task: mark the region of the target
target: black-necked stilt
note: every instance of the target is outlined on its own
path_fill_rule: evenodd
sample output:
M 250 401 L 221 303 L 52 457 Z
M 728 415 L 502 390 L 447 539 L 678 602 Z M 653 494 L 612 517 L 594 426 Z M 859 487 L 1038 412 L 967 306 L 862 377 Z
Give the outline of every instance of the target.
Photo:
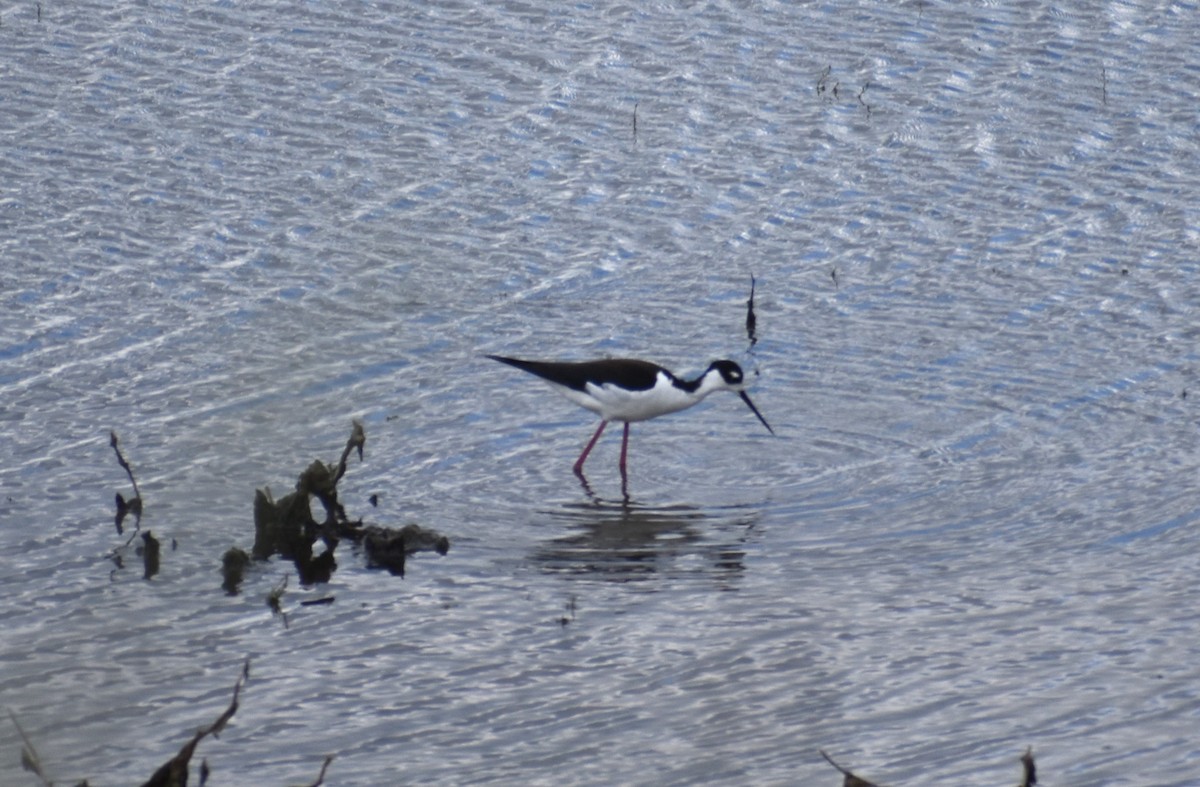
M 626 459 L 630 423 L 649 419 L 691 407 L 715 391 L 726 390 L 736 392 L 771 433 L 772 429 L 744 391 L 744 373 L 738 364 L 730 360 L 713 361 L 703 374 L 692 380 L 683 380 L 661 366 L 639 359 L 610 359 L 581 362 L 551 362 L 526 360 L 494 355 L 487 357 L 529 372 L 541 378 L 573 402 L 600 415 L 601 423 L 574 465 L 574 473 L 581 476 L 584 462 L 610 420 L 623 421 L 625 425 L 619 465 L 623 478 L 626 473 Z

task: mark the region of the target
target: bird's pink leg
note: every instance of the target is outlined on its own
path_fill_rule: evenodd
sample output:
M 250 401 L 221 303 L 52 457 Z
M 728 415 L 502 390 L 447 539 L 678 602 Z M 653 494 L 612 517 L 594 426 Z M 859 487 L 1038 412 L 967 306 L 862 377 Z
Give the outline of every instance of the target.
M 578 475 L 582 475 L 583 464 L 604 430 L 608 422 L 602 420 L 598 428 L 578 459 L 574 466 L 574 472 Z
M 626 462 L 628 441 L 630 429 L 630 423 L 625 421 L 624 428 L 623 439 L 619 463 L 619 468 L 621 473 L 622 479 L 626 479 Z

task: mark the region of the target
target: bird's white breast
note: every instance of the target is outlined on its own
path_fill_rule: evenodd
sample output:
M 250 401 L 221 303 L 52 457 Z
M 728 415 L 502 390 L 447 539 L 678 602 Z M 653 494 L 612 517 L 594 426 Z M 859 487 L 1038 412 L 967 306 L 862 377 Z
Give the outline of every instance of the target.
M 577 403 L 598 413 L 603 419 L 632 422 L 645 420 L 687 408 L 698 401 L 697 397 L 672 385 L 670 379 L 659 372 L 655 387 L 649 389 L 629 391 L 612 384 L 588 384 L 586 393 L 574 392 L 579 398 L 571 397 Z

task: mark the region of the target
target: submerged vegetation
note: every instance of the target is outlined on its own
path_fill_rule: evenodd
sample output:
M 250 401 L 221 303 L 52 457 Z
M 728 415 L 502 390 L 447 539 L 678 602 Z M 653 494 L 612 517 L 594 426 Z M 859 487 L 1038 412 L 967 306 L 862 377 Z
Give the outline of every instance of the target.
M 255 540 L 251 552 L 253 559 L 263 561 L 276 554 L 293 562 L 302 586 L 328 581 L 336 567 L 334 552 L 341 540 L 362 544 L 369 568 L 383 568 L 395 575 L 404 576 L 407 556 L 420 551 L 434 551 L 444 556 L 449 551 L 449 539 L 437 532 L 412 523 L 396 528 L 364 524 L 362 520 L 350 520 L 338 499 L 337 484 L 346 473 L 348 457 L 355 451 L 362 462 L 366 435 L 360 422 L 356 421 L 337 464 L 325 464 L 316 459 L 300 474 L 294 491 L 275 501 L 267 488 L 256 490 L 254 504 Z M 325 511 L 325 519 L 318 523 L 312 516 L 311 500 L 315 498 Z M 225 586 L 236 587 L 227 572 Z M 324 548 L 316 552 L 319 543 Z
M 276 500 L 267 486 L 256 490 L 253 506 L 254 541 L 250 551 L 232 545 L 221 557 L 222 590 L 236 596 L 249 569 L 276 556 L 293 562 L 300 584 L 306 587 L 329 581 L 336 568 L 335 549 L 344 540 L 361 546 L 367 569 L 385 569 L 391 574 L 404 577 L 408 558 L 416 552 L 429 551 L 447 555 L 450 545 L 449 538 L 436 531 L 412 522 L 399 527 L 366 524 L 361 518 L 351 520 L 339 499 L 337 484 L 346 474 L 350 457 L 354 454 L 363 462 L 366 437 L 363 425 L 356 420 L 338 461 L 331 464 L 314 459 L 299 475 L 293 491 Z M 142 558 L 144 579 L 150 579 L 158 574 L 162 560 L 160 540 L 150 531 L 141 532 L 144 503 L 133 469 L 121 450 L 117 434 L 110 431 L 110 443 L 119 464 L 128 477 L 133 490 L 131 498 L 115 493 L 116 514 L 114 519 L 118 535 L 125 536 L 127 522 L 132 518 L 132 527 L 127 539 L 109 554 L 118 570 L 124 568 L 124 557 L 136 539 L 142 540 L 134 551 Z M 319 522 L 313 516 L 312 500 L 318 501 L 326 516 Z M 369 502 L 374 506 L 378 496 L 372 495 Z M 172 552 L 178 546 L 172 538 Z
M 230 703 L 214 722 L 197 730 L 175 755 L 158 767 L 142 787 L 186 787 L 189 781 L 191 761 L 198 746 L 205 737 L 218 737 L 239 708 L 240 693 L 249 678 L 250 662 L 247 658 L 234 686 Z M 54 783 L 48 776 L 35 746 L 10 710 L 10 717 L 23 742 L 21 760 L 23 768 L 34 775 L 43 787 L 52 787 Z M 304 787 L 320 787 L 323 783 L 328 768 L 334 757 L 327 754 L 315 780 Z M 199 784 L 204 787 L 211 773 L 207 760 L 202 760 L 199 770 Z M 89 783 L 86 779 L 75 783 L 74 787 L 88 787 Z
M 407 560 L 415 552 L 430 551 L 446 556 L 451 545 L 447 536 L 411 522 L 398 528 L 364 523 L 361 519 L 351 520 L 339 500 L 337 484 L 345 476 L 350 456 L 355 453 L 362 462 L 366 437 L 362 423 L 355 421 L 339 460 L 331 465 L 314 459 L 299 475 L 294 491 L 275 501 L 267 487 L 256 490 L 253 507 L 254 541 L 250 553 L 238 546 L 229 547 L 220 558 L 223 592 L 236 596 L 249 570 L 277 555 L 292 562 L 302 587 L 327 582 L 337 567 L 334 552 L 343 540 L 360 545 L 366 569 L 386 569 L 391 575 L 404 576 Z M 122 451 L 117 433 L 110 431 L 109 442 L 132 487 L 132 496 L 115 493 L 115 525 L 118 535 L 127 538 L 108 555 L 115 565 L 114 575 L 125 568 L 124 559 L 136 540 L 134 551 L 141 559 L 145 581 L 157 576 L 164 557 L 160 540 L 150 530 L 140 530 L 145 503 L 131 465 Z M 197 746 L 208 736 L 217 737 L 237 711 L 241 691 L 249 676 L 249 659 L 235 685 L 229 706 L 213 723 L 198 730 L 180 750 L 153 773 L 143 787 L 186 787 L 192 758 Z M 8 713 L 22 741 L 21 763 L 45 787 L 53 785 L 32 741 L 21 726 L 15 713 Z M 290 575 L 286 574 L 267 594 L 266 605 L 287 626 L 289 617 L 282 603 Z M 301 607 L 331 604 L 335 597 L 327 596 L 301 602 Z M 326 515 L 321 522 L 313 518 L 311 500 L 318 500 Z M 321 785 L 332 759 L 329 755 L 311 787 Z M 210 771 L 206 760 L 199 767 L 199 785 L 206 784 Z M 170 539 L 172 552 L 178 547 L 175 539 Z M 86 787 L 87 781 L 76 782 L 77 787 Z

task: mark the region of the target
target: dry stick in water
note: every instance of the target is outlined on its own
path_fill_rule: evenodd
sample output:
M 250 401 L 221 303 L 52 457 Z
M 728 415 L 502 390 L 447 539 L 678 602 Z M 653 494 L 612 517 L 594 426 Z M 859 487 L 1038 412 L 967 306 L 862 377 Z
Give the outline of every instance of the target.
M 347 465 L 347 459 L 352 450 L 356 448 L 360 462 L 363 460 L 363 454 L 365 443 L 365 431 L 361 421 L 355 420 L 352 421 L 352 433 L 343 451 L 333 483 L 335 484 L 342 478 L 346 471 Z
M 151 531 L 146 532 L 148 533 L 142 534 L 143 544 L 141 551 L 143 559 L 144 575 L 144 579 L 149 580 L 158 573 L 160 566 L 160 552 L 161 548 L 160 543 L 153 535 Z
M 825 751 L 818 749 L 820 755 L 844 776 L 843 787 L 878 787 L 878 785 L 863 779 L 835 762 Z M 1036 769 L 1031 746 L 1026 749 L 1020 759 L 1023 769 L 1023 779 L 1018 787 L 1034 787 L 1037 783 Z
M 1020 787 L 1032 787 L 1037 784 L 1036 768 L 1032 752 L 1032 748 L 1030 745 L 1020 759 L 1023 767 L 1023 779 Z
M 750 344 L 750 349 L 754 347 L 757 341 L 756 330 L 756 316 L 754 310 L 755 277 L 751 273 L 751 290 L 747 305 L 746 328 Z
M 21 763 L 24 770 L 33 774 L 47 787 L 52 787 L 52 782 L 46 776 L 43 770 L 40 758 L 31 740 L 19 723 L 15 714 L 9 708 L 9 715 L 23 742 L 21 753 Z
M 843 787 L 878 787 L 873 783 L 861 778 L 841 766 L 836 762 L 823 750 L 818 749 L 821 756 L 835 768 L 844 775 Z
M 230 704 L 217 720 L 207 727 L 197 731 L 172 759 L 161 765 L 141 787 L 178 787 L 188 783 L 189 764 L 197 746 L 202 739 L 210 735 L 217 737 L 239 708 L 240 691 L 249 677 L 250 660 L 246 658 L 239 677 L 235 684 Z M 10 708 L 9 715 L 23 742 L 21 760 L 23 768 L 36 776 L 44 787 L 50 787 L 53 783 L 45 774 L 39 757 L 29 737 Z M 328 768 L 335 755 L 326 755 L 316 780 L 305 787 L 320 787 L 323 783 Z M 200 766 L 200 783 L 205 784 L 209 773 L 206 759 Z M 87 785 L 86 779 L 80 785 Z
M 288 575 L 284 575 L 281 583 L 273 589 L 267 598 L 267 604 L 274 616 L 281 616 L 286 629 L 289 628 L 287 613 L 282 610 L 282 597 L 288 584 Z
M 248 678 L 250 661 L 246 659 L 241 673 L 235 685 L 231 703 L 222 715 L 211 725 L 198 731 L 188 743 L 174 757 L 159 768 L 142 787 L 175 787 L 175 785 L 186 785 L 188 777 L 188 765 L 196 747 L 203 738 L 209 735 L 217 736 L 221 732 L 237 710 L 240 690 Z
M 324 778 L 328 767 L 334 758 L 334 755 L 327 755 L 322 766 L 316 781 L 304 787 L 320 787 L 323 783 Z
M 119 535 L 123 533 L 123 521 L 127 514 L 132 513 L 135 517 L 136 529 L 140 527 L 140 518 L 142 511 L 142 501 L 135 477 L 129 464 L 123 455 L 119 447 L 119 441 L 115 431 L 110 431 L 110 444 L 116 454 L 119 465 L 126 471 L 134 490 L 134 496 L 127 501 L 120 493 L 116 493 L 116 503 L 117 511 L 115 523 Z

